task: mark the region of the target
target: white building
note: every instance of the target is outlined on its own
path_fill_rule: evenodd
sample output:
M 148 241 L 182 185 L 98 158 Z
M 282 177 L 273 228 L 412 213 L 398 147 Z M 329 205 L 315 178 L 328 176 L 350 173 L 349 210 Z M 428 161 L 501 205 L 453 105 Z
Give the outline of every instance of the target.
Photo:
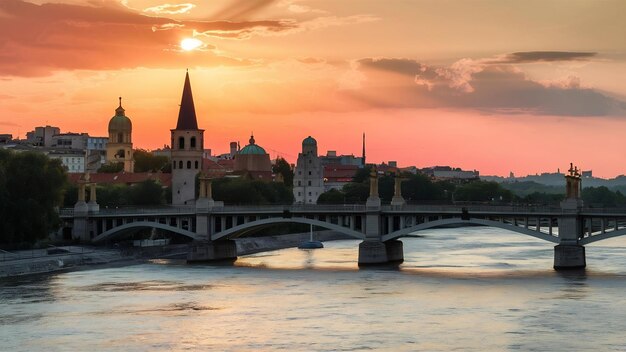
M 50 150 L 47 154 L 50 159 L 57 159 L 61 160 L 62 164 L 66 169 L 68 173 L 85 173 L 85 155 L 84 151 L 78 150 L 70 150 L 56 149 L 54 150 Z
M 320 194 L 324 192 L 323 169 L 320 159 L 317 154 L 317 143 L 315 139 L 310 136 L 303 140 L 302 145 L 302 153 L 299 153 L 296 166 L 294 172 L 294 186 L 293 191 L 296 204 L 316 204 Z

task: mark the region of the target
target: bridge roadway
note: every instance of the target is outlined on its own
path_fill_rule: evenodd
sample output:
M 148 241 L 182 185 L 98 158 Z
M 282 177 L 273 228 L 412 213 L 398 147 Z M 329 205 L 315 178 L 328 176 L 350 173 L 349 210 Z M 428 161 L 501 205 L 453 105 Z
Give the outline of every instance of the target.
M 471 224 L 497 227 L 557 244 L 555 248 L 555 267 L 557 267 L 557 257 L 575 257 L 573 267 L 584 267 L 584 245 L 608 238 L 626 235 L 626 209 L 596 208 L 575 208 L 475 205 L 410 205 L 388 206 L 344 205 L 279 205 L 257 206 L 224 206 L 218 203 L 209 207 L 160 207 L 106 208 L 85 212 L 78 212 L 70 208 L 60 209 L 60 215 L 66 226 L 74 227 L 73 234 L 82 240 L 97 243 L 105 242 L 147 228 L 159 229 L 191 238 L 197 242 L 215 243 L 230 248 L 225 251 L 232 252 L 231 246 L 225 244 L 231 239 L 243 236 L 260 229 L 286 223 L 308 224 L 336 231 L 363 241 L 360 251 L 366 261 L 366 252 L 370 249 L 377 253 L 373 261 L 386 262 L 401 261 L 403 257 L 401 243 L 397 239 L 412 233 L 434 227 Z M 558 246 L 567 247 L 564 251 L 558 250 Z

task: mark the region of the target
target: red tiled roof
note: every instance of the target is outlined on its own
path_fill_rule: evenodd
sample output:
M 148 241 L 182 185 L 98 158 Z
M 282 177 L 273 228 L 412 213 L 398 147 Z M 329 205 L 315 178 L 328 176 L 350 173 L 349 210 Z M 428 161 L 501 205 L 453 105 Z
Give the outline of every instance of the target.
M 142 182 L 148 180 L 154 180 L 167 187 L 171 186 L 172 177 L 171 173 L 90 173 L 90 182 L 94 182 L 98 184 L 133 184 Z M 68 173 L 68 178 L 71 183 L 76 184 L 83 175 L 78 173 Z

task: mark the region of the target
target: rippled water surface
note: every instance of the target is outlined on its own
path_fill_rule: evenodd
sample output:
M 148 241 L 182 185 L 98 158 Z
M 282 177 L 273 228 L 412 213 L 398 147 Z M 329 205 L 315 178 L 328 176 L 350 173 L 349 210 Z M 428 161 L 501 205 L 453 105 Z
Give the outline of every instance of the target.
M 507 350 L 536 351 L 626 351 L 626 239 L 613 239 L 587 246 L 588 269 L 583 273 L 558 274 L 552 270 L 553 244 L 497 229 L 472 227 L 424 231 L 421 238 L 404 238 L 405 262 L 398 270 L 361 270 L 357 269 L 358 241 L 328 242 L 323 250 L 306 251 L 289 249 L 242 257 L 232 266 L 186 265 L 180 262 L 163 261 L 126 267 L 74 272 L 4 281 L 0 285 L 0 351 L 95 351 L 194 350 L 237 351 L 312 350 L 469 351 L 500 351 Z

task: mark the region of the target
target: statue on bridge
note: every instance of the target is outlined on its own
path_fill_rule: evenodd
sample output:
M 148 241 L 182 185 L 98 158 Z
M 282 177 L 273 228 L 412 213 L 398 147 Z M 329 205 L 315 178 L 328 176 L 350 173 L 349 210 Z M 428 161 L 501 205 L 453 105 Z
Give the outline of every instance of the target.
M 579 172 L 578 167 L 573 166 L 573 163 L 570 163 L 570 169 L 568 170 L 569 174 L 565 176 L 566 180 L 566 199 L 580 199 L 581 187 L 581 176 Z

